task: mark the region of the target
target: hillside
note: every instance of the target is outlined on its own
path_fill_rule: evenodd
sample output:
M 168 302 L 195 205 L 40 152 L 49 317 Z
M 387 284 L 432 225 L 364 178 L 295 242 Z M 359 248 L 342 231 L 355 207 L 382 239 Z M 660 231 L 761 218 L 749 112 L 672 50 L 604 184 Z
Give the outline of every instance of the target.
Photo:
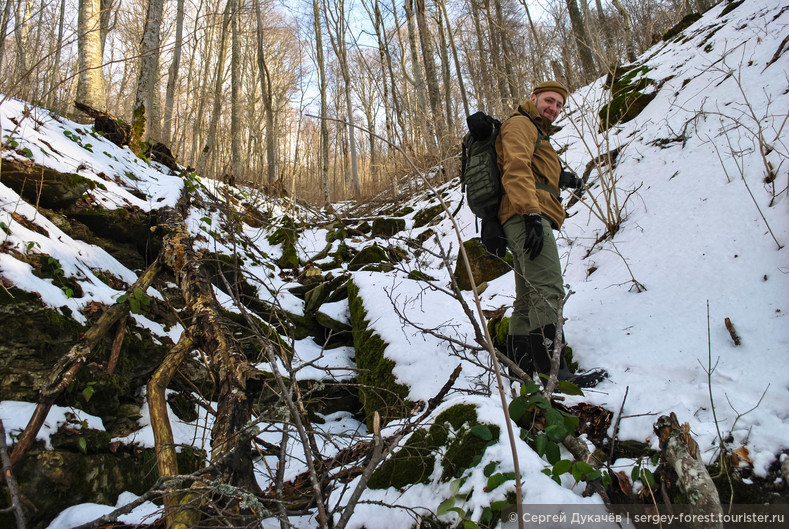
M 496 523 L 504 502 L 513 500 L 514 467 L 504 414 L 487 352 L 481 346 L 472 290 L 452 291 L 454 273 L 461 243 L 474 257 L 476 222 L 462 200 L 459 179 L 442 180 L 437 169 L 403 179 L 403 190 L 419 188 L 396 203 L 383 197 L 376 205 L 340 204 L 338 218 L 295 201 L 229 186 L 137 156 L 92 130 L 25 102 L 9 99 L 0 104 L 3 145 L 0 181 L 0 414 L 12 459 L 42 394 L 52 407 L 14 470 L 29 527 L 71 528 L 139 499 L 139 507 L 119 520 L 129 524 L 161 524 L 161 497 L 146 492 L 158 485 L 150 381 L 167 359 L 178 364 L 167 387 L 166 404 L 181 475 L 212 466 L 201 483 L 207 486 L 219 477 L 240 488 L 202 491 L 218 503 L 208 516 L 262 519 L 262 527 L 279 527 L 277 495 L 281 495 L 293 527 L 314 527 L 321 508 L 347 527 L 381 528 Z M 583 395 L 561 395 L 548 412 L 534 409 L 517 417 L 516 443 L 525 504 L 603 505 L 593 469 L 579 466 L 544 426 L 566 435 L 575 425 L 569 414 L 581 415 L 578 439 L 601 460 L 607 498 L 616 503 L 651 503 L 652 476 L 678 503 L 690 503 L 658 456 L 662 448 L 653 428 L 660 417 L 674 413 L 698 444 L 700 458 L 716 473 L 723 503 L 788 503 L 789 445 L 789 305 L 789 116 L 787 33 L 789 9 L 774 0 L 719 4 L 688 27 L 650 49 L 636 62 L 573 93 L 553 141 L 567 164 L 585 178 L 587 189 L 582 201 L 565 196 L 569 216 L 557 238 L 570 294 L 564 310 L 566 337 L 579 367 L 604 366 L 610 378 Z M 513 275 L 489 262 L 480 303 L 494 337 L 502 332 L 513 298 Z M 376 471 L 361 475 L 375 451 L 376 412 L 382 421 L 379 440 L 392 452 Z M 312 504 L 308 467 L 322 465 L 322 504 Z M 118 313 L 88 350 L 78 348 L 108 316 Z M 303 414 L 282 397 L 304 398 Z M 236 452 L 224 440 L 248 439 Z M 362 479 L 370 481 L 358 498 L 351 497 Z M 3 513 L 2 524 L 11 527 L 13 514 Z M 310 441 L 298 435 L 306 420 Z

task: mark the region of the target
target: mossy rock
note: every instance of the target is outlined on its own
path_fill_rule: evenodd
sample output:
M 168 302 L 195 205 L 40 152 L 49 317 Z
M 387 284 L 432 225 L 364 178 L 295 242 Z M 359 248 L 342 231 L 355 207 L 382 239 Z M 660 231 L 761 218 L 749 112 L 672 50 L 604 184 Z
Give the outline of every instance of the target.
M 275 245 L 280 244 L 282 247 L 282 254 L 276 264 L 282 269 L 297 268 L 299 265 L 299 261 L 296 248 L 296 243 L 298 239 L 298 228 L 291 218 L 286 215 L 280 221 L 280 226 L 271 233 L 267 239 L 270 244 Z
M 398 217 L 403 217 L 410 214 L 410 213 L 414 212 L 414 208 L 410 206 L 405 206 L 391 213 L 391 216 Z
M 391 237 L 405 229 L 405 220 L 401 218 L 384 218 L 380 217 L 375 219 L 374 220 L 372 226 L 372 236 L 375 237 L 387 238 Z
M 675 25 L 663 34 L 662 41 L 666 42 L 681 34 L 686 29 L 701 18 L 702 18 L 702 14 L 694 12 L 685 16 Z
M 488 331 L 494 343 L 494 347 L 500 351 L 505 352 L 507 345 L 507 337 L 509 329 L 509 324 L 510 318 L 505 316 L 489 319 L 487 323 Z
M 419 281 L 426 281 L 430 282 L 432 281 L 436 281 L 436 279 L 418 270 L 413 270 L 407 275 L 408 279 Z
M 43 305 L 37 296 L 12 286 L 12 288 L 0 288 L 0 400 L 14 400 L 36 402 L 39 396 L 38 389 L 48 376 L 53 366 L 79 339 L 86 328 L 58 311 Z
M 141 495 L 150 489 L 159 478 L 154 449 L 141 450 L 124 446 L 112 453 L 108 444 L 102 452 L 85 454 L 80 450 L 30 450 L 14 470 L 21 496 L 31 501 L 22 503 L 29 529 L 44 529 L 61 512 L 68 507 L 84 503 L 115 505 L 119 494 L 126 491 Z M 188 474 L 198 470 L 204 466 L 205 454 L 189 449 L 182 449 L 177 455 L 179 473 Z M 0 514 L 0 527 L 15 527 L 14 514 L 6 511 Z M 9 506 L 7 487 L 0 494 L 0 507 Z
M 366 416 L 368 429 L 372 430 L 372 419 L 375 412 L 379 413 L 383 425 L 394 419 L 405 417 L 409 409 L 407 398 L 409 391 L 407 386 L 397 382 L 393 372 L 395 363 L 384 356 L 384 352 L 388 345 L 382 338 L 369 328 L 369 322 L 358 287 L 350 280 L 348 286 L 350 317 L 353 334 L 356 364 L 359 369 L 357 380 L 359 385 L 359 394 Z
M 726 6 L 719 15 L 719 18 L 725 16 L 744 3 L 744 0 L 730 0 Z
M 478 237 L 462 243 L 468 256 L 475 287 L 504 275 L 512 270 L 512 256 L 508 253 L 504 260 L 491 255 L 487 252 Z M 459 253 L 455 268 L 453 275 L 461 290 L 471 290 L 472 286 L 469 280 L 462 254 Z
M 646 75 L 650 68 L 643 64 L 642 66 L 621 66 L 616 68 L 613 73 L 609 74 L 604 85 L 611 91 L 612 97 L 611 101 L 602 107 L 599 112 L 600 124 L 601 131 L 605 131 L 614 125 L 620 123 L 624 123 L 633 119 L 640 114 L 643 110 L 655 97 L 656 93 L 643 93 L 656 83 Z
M 440 463 L 442 469 L 440 481 L 447 481 L 461 475 L 465 470 L 478 464 L 487 447 L 499 440 L 499 428 L 494 425 L 481 424 L 478 419 L 475 406 L 471 404 L 458 404 L 449 408 L 437 416 L 435 422 L 429 429 L 421 428 L 414 432 L 401 449 L 396 452 L 373 473 L 368 484 L 371 489 L 382 489 L 392 487 L 399 489 L 417 483 L 430 483 L 435 468 L 437 454 L 444 453 Z
M 443 207 L 439 204 L 420 211 L 414 216 L 414 228 L 419 228 L 425 226 L 429 223 L 435 218 L 443 211 Z
M 381 247 L 376 244 L 372 244 L 359 251 L 348 264 L 348 269 L 352 271 L 357 271 L 368 265 L 372 264 L 387 263 L 391 264 L 387 250 Z
M 37 165 L 31 162 L 24 162 L 9 160 L 3 158 L 0 173 L 0 180 L 32 204 L 37 204 L 43 207 L 53 209 L 61 209 L 73 205 L 87 193 L 97 187 L 97 183 L 74 173 L 62 173 L 50 168 Z
M 154 215 L 140 210 L 121 208 L 112 210 L 84 208 L 79 210 L 68 212 L 69 217 L 87 227 L 94 236 L 112 243 L 106 246 L 99 240 L 86 239 L 87 242 L 104 247 L 107 252 L 127 266 L 133 269 L 144 268 L 158 256 L 162 245 L 161 237 L 153 235 L 150 229 L 159 223 Z

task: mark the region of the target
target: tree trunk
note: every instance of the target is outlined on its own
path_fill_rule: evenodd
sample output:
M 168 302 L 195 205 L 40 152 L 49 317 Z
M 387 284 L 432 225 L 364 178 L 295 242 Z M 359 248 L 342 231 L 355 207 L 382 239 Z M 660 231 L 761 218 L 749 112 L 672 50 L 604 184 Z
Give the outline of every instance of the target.
M 243 178 L 242 139 L 242 123 L 241 92 L 243 80 L 241 65 L 242 59 L 240 31 L 240 5 L 239 0 L 232 0 L 231 27 L 231 121 L 230 127 L 231 139 L 231 173 L 233 180 Z M 268 130 L 270 136 L 272 131 Z
M 59 11 L 59 18 L 57 35 L 57 39 L 55 43 L 55 50 L 52 63 L 50 83 L 46 98 L 46 106 L 52 109 L 55 105 L 55 94 L 61 82 L 60 67 L 61 50 L 62 48 L 66 2 L 65 0 L 61 0 Z M 0 58 L 0 64 L 3 62 Z
M 76 100 L 97 110 L 106 111 L 106 99 L 105 84 L 102 69 L 102 52 L 100 34 L 100 0 L 80 0 L 78 18 L 78 76 Z M 75 113 L 75 116 L 84 120 L 86 116 Z
M 576 0 L 566 0 L 573 33 L 580 59 L 583 73 L 583 82 L 591 81 L 597 74 L 594 57 L 590 45 L 591 40 Z
M 164 264 L 172 270 L 186 302 L 186 311 L 190 316 L 186 324 L 198 330 L 198 334 L 193 337 L 196 346 L 204 352 L 216 381 L 218 393 L 216 418 L 212 431 L 212 464 L 217 464 L 217 473 L 223 482 L 254 492 L 259 491 L 252 466 L 251 433 L 246 430 L 251 416 L 251 403 L 248 396 L 261 389 L 261 375 L 247 360 L 229 328 L 225 325 L 221 308 L 213 293 L 213 289 L 192 246 L 192 239 L 180 213 L 175 208 L 162 208 L 162 224 L 167 234 L 163 239 Z
M 415 0 L 416 17 L 425 75 L 428 96 L 431 114 L 430 121 L 436 125 L 435 129 L 436 139 L 439 146 L 439 157 L 443 158 L 447 151 L 446 144 L 446 133 L 444 125 L 446 118 L 441 115 L 441 99 L 436 68 L 434 60 L 434 51 L 432 41 L 432 35 L 427 22 L 425 0 Z
M 542 67 L 545 55 L 543 51 L 543 46 L 530 13 L 527 0 L 520 0 L 523 7 L 526 13 L 536 52 L 536 57 L 540 60 L 533 60 L 532 68 L 534 80 L 539 81 L 544 80 L 544 73 Z
M 100 4 L 101 10 L 100 20 L 101 28 L 101 37 L 102 49 L 106 49 L 106 38 L 113 24 L 111 25 L 110 21 L 113 15 L 114 0 L 101 0 Z
M 324 207 L 330 207 L 331 201 L 331 192 L 329 178 L 329 139 L 327 115 L 327 88 L 321 24 L 319 0 L 313 0 L 313 25 L 316 36 L 316 60 L 318 64 L 319 74 L 320 110 L 320 155 L 319 159 L 320 167 L 320 183 L 323 195 Z
M 184 0 L 177 0 L 176 23 L 175 41 L 174 45 L 172 62 L 168 71 L 168 78 L 166 90 L 162 138 L 162 141 L 173 147 L 174 141 L 172 127 L 172 118 L 175 94 L 179 73 L 182 46 L 184 13 Z
M 213 108 L 211 119 L 204 146 L 199 155 L 198 170 L 198 175 L 205 176 L 206 171 L 209 166 L 208 162 L 214 155 L 219 118 L 219 113 L 221 109 L 222 93 L 222 89 L 225 72 L 225 55 L 227 35 L 227 30 L 230 20 L 230 13 L 233 0 L 228 0 L 223 14 L 223 19 L 221 28 L 220 45 L 218 51 L 214 82 L 213 103 Z
M 661 452 L 661 457 L 674 469 L 677 474 L 680 485 L 689 499 L 688 506 L 692 515 L 711 516 L 719 520 L 723 513 L 718 492 L 700 456 L 698 444 L 690 437 L 688 425 L 679 426 L 676 415 L 672 412 L 669 416 L 661 416 L 654 426 L 655 433 L 659 436 Z M 696 527 L 707 529 L 718 529 L 723 527 L 722 522 L 699 523 Z
M 481 15 L 477 4 L 478 0 L 470 0 L 469 4 L 472 10 L 472 18 L 474 23 L 478 54 L 477 63 L 479 75 L 481 82 L 476 83 L 479 88 L 476 98 L 479 105 L 483 108 L 489 108 L 491 104 L 491 95 L 489 91 L 492 86 L 488 63 L 488 57 L 484 54 L 488 47 L 485 43 L 484 35 L 481 24 Z
M 612 3 L 619 13 L 622 16 L 625 34 L 626 50 L 628 61 L 631 63 L 635 62 L 637 58 L 632 33 L 632 25 L 631 18 L 627 10 L 623 6 L 620 0 L 612 0 Z
M 419 115 L 415 117 L 418 122 L 425 122 L 427 126 L 427 134 L 423 134 L 423 138 L 429 142 L 426 147 L 434 149 L 438 147 L 436 140 L 435 128 L 429 117 L 428 104 L 428 97 L 426 93 L 425 82 L 417 44 L 417 35 L 418 31 L 414 23 L 413 0 L 405 0 L 404 5 L 407 23 L 409 44 L 413 77 L 412 81 L 416 95 Z M 423 129 L 417 125 L 421 131 Z
M 445 21 L 447 26 L 450 24 L 445 19 L 437 1 L 436 4 L 436 16 L 438 32 L 438 38 L 441 61 L 442 82 L 444 90 L 443 100 L 447 134 L 451 135 L 454 127 L 453 112 L 452 82 L 451 80 L 449 51 L 450 45 L 447 39 L 445 29 Z
M 138 152 L 142 150 L 141 142 L 161 139 L 160 106 L 158 89 L 159 83 L 159 63 L 160 55 L 159 46 L 164 0 L 149 0 L 148 8 L 142 40 L 140 54 L 140 62 L 136 95 L 132 118 L 132 137 L 129 144 L 133 151 Z
M 0 71 L 2 71 L 2 64 L 4 56 L 5 46 L 5 42 L 7 34 L 7 28 L 9 20 L 10 15 L 10 11 L 13 1 L 14 0 L 6 0 L 5 3 L 2 16 L 2 21 L 0 21 Z
M 445 2 L 445 0 L 437 0 L 446 24 L 449 41 L 449 45 L 451 50 L 456 73 L 456 77 L 464 110 L 464 115 L 466 116 L 470 115 L 470 110 L 463 77 L 463 73 L 458 55 L 457 48 L 455 44 L 455 40 L 452 29 L 452 24 L 447 13 Z
M 277 132 L 275 128 L 275 119 L 273 95 L 272 77 L 266 62 L 264 40 L 263 23 L 259 0 L 255 0 L 255 5 L 257 21 L 257 41 L 258 49 L 257 58 L 266 125 L 266 147 L 267 169 L 267 182 L 270 186 L 278 180 L 278 163 Z

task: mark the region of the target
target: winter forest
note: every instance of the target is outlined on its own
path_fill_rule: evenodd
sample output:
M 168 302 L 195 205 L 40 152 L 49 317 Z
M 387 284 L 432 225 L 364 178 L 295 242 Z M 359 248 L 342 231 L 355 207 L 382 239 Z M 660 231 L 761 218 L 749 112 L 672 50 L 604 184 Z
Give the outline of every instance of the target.
M 235 177 L 237 182 L 281 187 L 285 191 L 319 204 L 372 195 L 386 187 L 405 169 L 394 145 L 428 166 L 452 156 L 466 116 L 480 108 L 499 116 L 510 111 L 536 82 L 555 77 L 574 89 L 631 61 L 686 17 L 695 17 L 712 6 L 712 0 L 625 1 L 551 0 L 419 1 L 387 2 L 380 0 L 255 1 L 251 2 L 95 0 L 38 2 L 8 0 L 4 3 L 0 42 L 1 92 L 76 117 L 75 100 L 131 124 L 135 143 L 153 141 L 167 145 L 181 163 L 210 178 Z
M 789 513 L 789 261 L 789 7 L 777 0 L 254 0 L 0 0 L 0 527 L 20 529 L 214 529 L 523 529 L 527 527 L 673 529 L 785 528 Z M 502 120 L 546 80 L 558 80 L 570 91 L 548 142 L 579 183 L 559 193 L 566 220 L 554 233 L 566 295 L 557 301 L 555 354 L 566 340 L 566 370 L 605 370 L 597 386 L 582 388 L 557 378 L 557 355 L 546 378 L 525 372 L 505 354 L 516 295 L 512 249 L 501 258 L 486 251 L 460 175 L 466 117 L 480 110 Z

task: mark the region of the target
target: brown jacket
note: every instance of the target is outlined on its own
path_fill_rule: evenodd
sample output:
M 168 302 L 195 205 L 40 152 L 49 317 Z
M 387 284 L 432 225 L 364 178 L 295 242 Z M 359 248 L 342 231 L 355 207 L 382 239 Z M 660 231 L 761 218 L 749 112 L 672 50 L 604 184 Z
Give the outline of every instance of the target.
M 497 159 L 504 191 L 499 211 L 499 217 L 502 224 L 515 214 L 544 214 L 550 219 L 554 229 L 560 228 L 566 216 L 565 211 L 558 198 L 559 192 L 558 184 L 561 167 L 559 157 L 547 139 L 540 140 L 537 151 L 533 150 L 538 138 L 537 128 L 528 117 L 524 116 L 516 109 L 511 118 L 505 121 L 496 140 Z M 541 128 L 544 135 L 549 135 L 558 130 L 540 115 L 531 100 L 525 100 L 519 108 L 528 113 Z M 551 192 L 541 187 L 547 187 L 555 191 L 555 197 Z

